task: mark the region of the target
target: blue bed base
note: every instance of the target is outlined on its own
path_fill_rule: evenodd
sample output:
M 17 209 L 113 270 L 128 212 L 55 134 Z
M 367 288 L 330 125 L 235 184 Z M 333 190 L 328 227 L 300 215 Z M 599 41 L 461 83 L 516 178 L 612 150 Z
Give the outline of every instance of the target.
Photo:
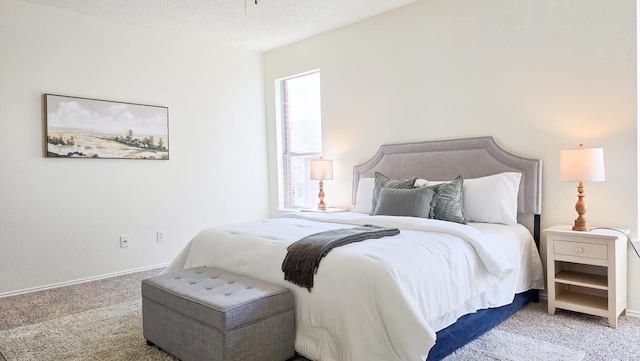
M 512 303 L 498 308 L 486 309 L 480 310 L 474 313 L 465 315 L 460 318 L 453 324 L 441 330 L 436 333 L 436 342 L 428 354 L 427 361 L 435 361 L 440 360 L 466 344 L 482 335 L 507 319 L 531 301 L 538 302 L 538 290 L 530 290 L 516 295 Z

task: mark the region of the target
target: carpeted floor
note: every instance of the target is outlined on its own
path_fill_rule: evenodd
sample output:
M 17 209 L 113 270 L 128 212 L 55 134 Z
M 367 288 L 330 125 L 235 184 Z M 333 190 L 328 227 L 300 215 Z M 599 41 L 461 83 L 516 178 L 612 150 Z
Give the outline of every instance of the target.
M 52 359 L 75 360 L 95 359 L 108 360 L 176 360 L 157 348 L 147 346 L 141 334 L 140 297 L 140 280 L 159 273 L 159 269 L 76 285 L 10 297 L 0 298 L 0 353 L 4 348 L 8 360 L 43 360 Z M 555 316 L 547 315 L 545 302 L 529 305 L 489 333 L 449 356 L 445 361 L 474 360 L 583 360 L 587 361 L 606 360 L 640 360 L 640 318 L 630 317 L 620 317 L 617 329 L 608 328 L 606 319 L 559 310 Z M 306 360 L 300 356 L 296 361 Z
M 155 269 L 79 284 L 29 293 L 10 297 L 0 298 L 0 331 L 41 322 L 90 310 L 110 306 L 128 301 L 140 299 L 141 280 L 159 273 L 162 269 Z

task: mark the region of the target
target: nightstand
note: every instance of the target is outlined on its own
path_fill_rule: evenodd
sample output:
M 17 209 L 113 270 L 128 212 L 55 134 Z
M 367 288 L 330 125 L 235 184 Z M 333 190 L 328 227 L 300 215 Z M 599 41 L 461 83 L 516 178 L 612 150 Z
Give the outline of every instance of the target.
M 544 230 L 547 242 L 547 273 L 548 311 L 552 316 L 557 308 L 580 312 L 599 316 L 608 317 L 610 327 L 616 328 L 619 314 L 626 315 L 627 301 L 627 236 L 630 231 L 622 229 L 618 231 L 605 229 L 595 229 L 588 232 L 573 231 L 569 225 L 559 225 Z

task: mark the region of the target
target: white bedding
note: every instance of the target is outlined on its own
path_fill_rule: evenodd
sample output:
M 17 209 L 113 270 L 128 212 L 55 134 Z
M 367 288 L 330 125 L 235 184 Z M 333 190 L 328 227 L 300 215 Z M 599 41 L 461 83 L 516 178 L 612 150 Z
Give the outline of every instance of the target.
M 512 302 L 514 294 L 533 288 L 543 288 L 541 263 L 530 233 L 521 225 L 471 224 L 467 225 L 421 218 L 378 216 L 373 217 L 355 213 L 289 213 L 280 218 L 205 229 L 194 238 L 164 272 L 199 266 L 210 266 L 264 280 L 290 288 L 294 294 L 296 311 L 296 351 L 312 360 L 333 361 L 352 361 L 425 360 L 429 350 L 435 342 L 435 332 L 453 323 L 459 316 L 483 308 L 502 306 Z M 398 227 L 402 232 L 397 236 L 359 242 L 334 249 L 322 260 L 311 292 L 285 281 L 280 268 L 288 245 L 307 235 L 327 230 L 365 224 Z

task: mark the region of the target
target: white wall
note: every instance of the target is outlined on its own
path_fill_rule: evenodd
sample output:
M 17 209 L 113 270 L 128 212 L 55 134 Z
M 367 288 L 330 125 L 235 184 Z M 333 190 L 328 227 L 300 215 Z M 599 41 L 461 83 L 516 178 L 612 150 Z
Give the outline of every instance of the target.
M 261 218 L 268 215 L 266 145 L 264 116 L 263 55 L 172 34 L 15 0 L 1 0 L 0 5 L 0 232 L 0 294 L 166 263 L 172 260 L 193 235 L 206 226 Z M 164 106 L 169 107 L 170 161 L 63 159 L 43 158 L 43 93 L 49 93 Z M 118 248 L 121 233 L 130 235 L 130 248 Z M 155 233 L 159 228 L 166 231 L 167 242 L 156 244 Z
M 559 182 L 559 154 L 561 149 L 575 148 L 580 142 L 589 147 L 603 147 L 605 152 L 606 182 L 586 184 L 588 218 L 593 226 L 630 228 L 634 237 L 638 235 L 637 184 L 636 66 L 636 6 L 634 0 L 605 1 L 599 0 L 484 0 L 430 0 L 418 2 L 381 15 L 265 54 L 265 83 L 269 154 L 271 210 L 277 207 L 274 102 L 274 81 L 281 77 L 317 68 L 321 71 L 322 110 L 325 157 L 334 159 L 334 180 L 325 182 L 326 203 L 331 206 L 350 206 L 352 167 L 372 158 L 380 144 L 424 140 L 493 135 L 505 148 L 523 156 L 543 159 L 543 203 L 542 224 L 544 228 L 560 223 L 572 223 L 575 218 L 576 184 Z M 629 254 L 629 308 L 640 311 L 640 259 Z

